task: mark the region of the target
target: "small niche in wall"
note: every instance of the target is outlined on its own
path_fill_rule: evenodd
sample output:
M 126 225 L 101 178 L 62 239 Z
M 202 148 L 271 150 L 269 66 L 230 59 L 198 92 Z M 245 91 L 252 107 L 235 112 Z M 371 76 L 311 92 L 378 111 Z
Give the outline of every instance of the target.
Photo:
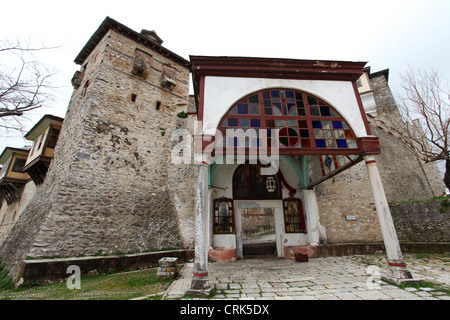
M 156 104 L 156 110 L 160 110 L 161 106 L 161 102 L 159 101 L 157 101 Z
M 132 103 L 136 102 L 137 96 L 136 94 L 132 94 L 131 97 L 131 102 L 134 102 Z

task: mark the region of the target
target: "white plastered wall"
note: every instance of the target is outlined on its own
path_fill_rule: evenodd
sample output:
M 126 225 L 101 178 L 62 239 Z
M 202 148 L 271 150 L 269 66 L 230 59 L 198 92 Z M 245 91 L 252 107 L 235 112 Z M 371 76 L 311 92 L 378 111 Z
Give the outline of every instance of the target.
M 233 105 L 245 96 L 258 91 L 271 88 L 286 88 L 303 91 L 315 95 L 328 103 L 336 109 L 347 121 L 354 131 L 357 137 L 362 137 L 367 135 L 352 83 L 348 81 L 301 80 L 277 79 L 255 78 L 223 77 L 213 77 L 207 76 L 205 80 L 203 127 L 203 133 L 213 135 L 221 119 L 229 109 Z

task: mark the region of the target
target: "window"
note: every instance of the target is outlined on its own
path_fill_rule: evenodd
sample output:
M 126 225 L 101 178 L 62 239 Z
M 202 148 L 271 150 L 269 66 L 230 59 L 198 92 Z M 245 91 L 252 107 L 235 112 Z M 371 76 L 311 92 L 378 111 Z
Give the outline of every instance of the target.
M 47 147 L 53 149 L 56 147 L 56 144 L 59 136 L 60 130 L 56 129 L 52 127 L 51 127 L 50 131 L 48 135 L 48 138 Z
M 143 79 L 146 79 L 149 73 L 149 69 L 151 65 L 152 57 L 150 54 L 139 49 L 136 49 L 135 52 L 134 62 L 133 63 L 133 67 L 131 71 L 132 74 L 137 76 Z
M 45 135 L 45 133 L 42 133 L 39 140 L 39 144 L 37 150 L 40 150 L 42 145 L 43 139 Z
M 318 98 L 309 94 L 295 90 L 272 89 L 258 92 L 247 97 L 236 103 L 222 119 L 219 128 L 225 137 L 226 129 L 255 129 L 257 133 L 261 129 L 278 129 L 280 148 L 289 149 L 314 149 L 320 151 L 327 149 L 345 150 L 358 148 L 356 137 L 346 121 L 335 109 L 325 102 Z M 261 147 L 262 143 L 257 136 L 243 139 L 239 138 L 224 140 L 224 146 L 243 147 Z M 270 137 L 270 131 L 267 136 Z
M 23 167 L 25 166 L 26 160 L 27 159 L 17 158 L 16 159 L 12 168 L 12 171 L 17 172 L 23 173 Z
M 235 232 L 233 203 L 232 199 L 226 198 L 221 198 L 214 200 L 214 234 L 231 234 Z
M 306 233 L 306 229 L 301 200 L 296 198 L 289 198 L 283 200 L 285 231 L 287 233 Z

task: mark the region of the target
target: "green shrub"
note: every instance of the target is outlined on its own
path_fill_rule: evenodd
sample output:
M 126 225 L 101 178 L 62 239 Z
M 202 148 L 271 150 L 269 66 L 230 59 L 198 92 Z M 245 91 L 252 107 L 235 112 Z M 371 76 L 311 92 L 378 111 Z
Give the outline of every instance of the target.
M 0 261 L 0 292 L 3 291 L 10 290 L 8 289 L 13 289 L 15 286 L 15 284 L 12 277 L 8 275 L 8 270 L 5 270 L 4 267 L 4 263 L 3 265 Z
M 187 118 L 188 116 L 188 114 L 186 112 L 182 111 L 178 113 L 177 116 L 177 117 L 182 118 Z

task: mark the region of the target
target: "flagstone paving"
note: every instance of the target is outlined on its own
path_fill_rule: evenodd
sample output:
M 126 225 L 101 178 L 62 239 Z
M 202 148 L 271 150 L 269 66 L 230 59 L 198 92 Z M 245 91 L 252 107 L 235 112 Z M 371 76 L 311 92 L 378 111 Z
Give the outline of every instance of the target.
M 449 292 L 450 284 L 450 255 L 427 255 L 405 254 L 405 260 L 414 278 L 439 284 L 439 288 L 401 288 L 379 280 L 381 275 L 385 275 L 386 257 L 383 253 L 374 255 L 318 258 L 309 259 L 309 262 L 302 263 L 286 259 L 247 259 L 234 262 L 215 262 L 209 264 L 209 276 L 211 287 L 215 288 L 214 299 L 280 300 L 430 300 L 450 300 Z M 185 299 L 184 292 L 188 289 L 193 271 L 193 263 L 187 263 L 183 269 L 181 278 L 174 282 L 164 295 L 164 299 Z

